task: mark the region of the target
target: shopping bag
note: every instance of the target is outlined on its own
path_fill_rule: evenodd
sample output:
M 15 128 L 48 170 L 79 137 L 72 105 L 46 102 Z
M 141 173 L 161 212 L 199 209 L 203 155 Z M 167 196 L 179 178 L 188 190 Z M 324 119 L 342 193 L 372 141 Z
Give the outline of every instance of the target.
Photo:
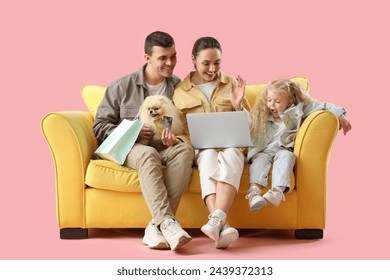
M 143 125 L 143 124 L 138 118 L 132 121 L 124 119 L 112 132 L 102 143 L 97 149 L 95 153 L 98 157 L 112 161 L 117 163 L 123 165 L 128 154 L 136 141 L 139 134 Z

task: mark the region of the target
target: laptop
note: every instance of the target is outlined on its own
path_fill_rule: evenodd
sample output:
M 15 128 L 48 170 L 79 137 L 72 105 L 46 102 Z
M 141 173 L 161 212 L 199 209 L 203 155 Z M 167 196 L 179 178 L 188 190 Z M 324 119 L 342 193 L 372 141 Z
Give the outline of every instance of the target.
M 243 111 L 235 111 L 231 112 L 222 112 L 202 113 L 186 114 L 191 142 L 193 147 L 196 149 L 219 148 L 237 148 L 253 146 L 251 141 L 249 125 L 247 112 Z

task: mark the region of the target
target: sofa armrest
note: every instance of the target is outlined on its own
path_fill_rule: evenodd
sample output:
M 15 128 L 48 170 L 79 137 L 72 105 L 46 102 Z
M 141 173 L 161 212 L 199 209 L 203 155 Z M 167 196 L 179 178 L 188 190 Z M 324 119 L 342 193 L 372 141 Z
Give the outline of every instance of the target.
M 294 150 L 297 160 L 295 167 L 295 176 L 298 199 L 298 208 L 297 222 L 298 228 L 316 228 L 321 229 L 325 228 L 326 200 L 326 181 L 328 160 L 333 142 L 337 134 L 339 125 L 337 117 L 332 113 L 328 111 L 319 111 L 308 116 L 303 123 L 297 134 Z
M 88 112 L 69 111 L 65 112 L 56 112 L 47 114 L 41 121 L 41 129 L 51 151 L 54 163 L 56 179 L 57 222 L 60 228 L 71 227 L 85 227 L 85 209 L 84 205 L 85 201 L 85 186 L 84 182 L 86 169 L 90 161 L 92 153 L 94 152 L 98 144 L 92 129 L 93 121 L 93 116 Z

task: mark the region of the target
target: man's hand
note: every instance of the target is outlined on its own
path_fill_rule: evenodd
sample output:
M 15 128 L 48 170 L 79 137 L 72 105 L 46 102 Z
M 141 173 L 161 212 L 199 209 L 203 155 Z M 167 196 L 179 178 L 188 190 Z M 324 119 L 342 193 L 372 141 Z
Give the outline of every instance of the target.
M 169 129 L 164 129 L 162 132 L 162 137 L 161 135 L 162 143 L 167 146 L 172 146 L 177 144 L 181 142 L 180 141 Z
M 148 126 L 144 124 L 138 136 L 137 141 L 140 140 L 150 140 L 153 136 L 154 134 L 150 127 L 148 127 Z

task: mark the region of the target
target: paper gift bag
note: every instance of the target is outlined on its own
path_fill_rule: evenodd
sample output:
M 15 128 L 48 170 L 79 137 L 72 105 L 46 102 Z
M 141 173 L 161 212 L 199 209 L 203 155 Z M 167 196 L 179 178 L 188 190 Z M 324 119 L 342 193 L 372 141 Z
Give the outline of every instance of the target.
M 123 165 L 128 154 L 136 141 L 139 134 L 143 125 L 143 124 L 140 120 L 136 119 L 132 121 L 124 119 L 112 132 L 103 142 L 94 153 L 102 159 L 106 159 L 117 163 Z

